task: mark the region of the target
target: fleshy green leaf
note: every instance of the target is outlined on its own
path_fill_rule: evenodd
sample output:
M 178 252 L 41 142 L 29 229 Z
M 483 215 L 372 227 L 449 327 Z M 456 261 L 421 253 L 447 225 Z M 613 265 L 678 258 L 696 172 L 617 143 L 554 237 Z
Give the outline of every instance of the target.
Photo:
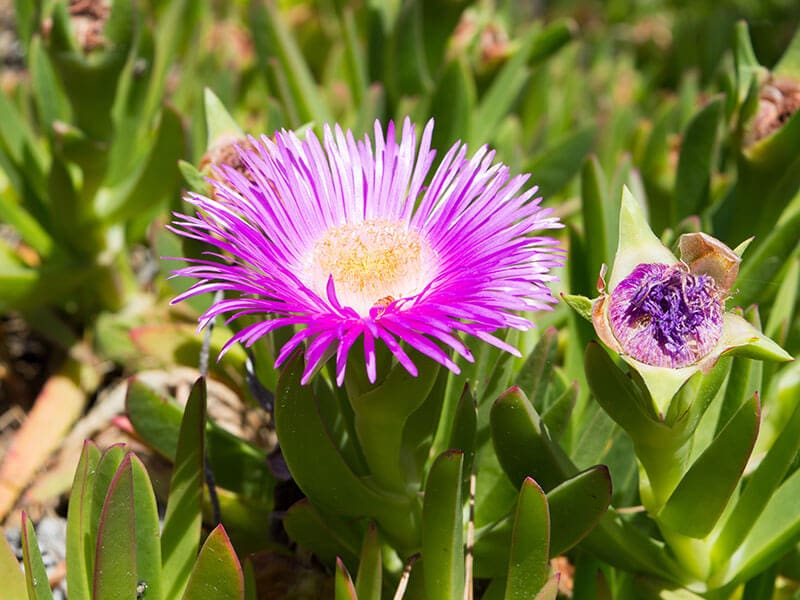
M 552 327 L 545 330 L 534 348 L 517 374 L 515 384 L 526 396 L 538 412 L 542 412 L 545 408 L 545 402 L 550 383 L 553 376 L 553 368 L 555 364 L 558 341 L 558 330 Z
M 355 537 L 355 533 L 345 520 L 328 513 L 323 514 L 312 505 L 306 498 L 293 504 L 287 512 L 283 521 L 284 527 L 290 538 L 306 549 L 312 551 L 324 564 L 333 565 L 338 557 L 342 557 L 345 563 L 352 565 L 357 565 L 359 549 L 359 540 Z
M 94 474 L 100 459 L 100 451 L 92 441 L 86 441 L 76 470 L 69 501 L 67 520 L 66 562 L 67 568 L 67 583 L 71 593 L 80 598 L 90 598 L 90 583 L 92 579 L 94 546 L 92 543 L 91 530 L 89 523 L 92 513 L 92 495 L 95 482 Z
M 574 467 L 559 446 L 551 440 L 541 424 L 541 420 L 521 391 L 513 386 L 495 402 L 490 412 L 490 423 L 492 439 L 498 460 L 514 485 L 520 485 L 528 476 L 534 479 L 546 490 L 552 489 L 574 473 Z
M 159 517 L 156 500 L 151 481 L 143 463 L 134 453 L 128 455 L 132 479 L 132 496 L 134 516 L 134 537 L 137 586 L 146 588 L 146 596 L 148 600 L 163 600 L 161 567 L 162 567 Z
M 530 598 L 532 592 L 540 589 L 546 584 L 549 573 L 550 521 L 547 498 L 542 490 L 532 478 L 526 478 L 522 484 L 516 511 L 511 542 L 508 575 L 506 583 L 505 600 L 522 600 Z
M 677 222 L 690 215 L 699 214 L 705 207 L 708 200 L 716 140 L 716 134 L 723 108 L 723 103 L 721 97 L 710 102 L 697 113 L 689 123 L 684 134 L 675 182 L 673 222 Z
M 335 600 L 358 600 L 356 590 L 348 571 L 341 559 L 337 558 L 336 562 L 335 585 Z
M 26 578 L 13 551 L 4 536 L 0 540 L 0 580 L 2 580 L 4 592 L 10 598 L 24 600 L 28 597 Z
M 426 597 L 430 600 L 446 600 L 463 597 L 465 580 L 463 533 L 462 473 L 463 463 L 463 453 L 459 451 L 449 451 L 440 455 L 434 462 L 428 475 L 423 503 L 422 524 L 422 564 L 424 575 Z
M 21 525 L 22 531 L 22 541 L 23 561 L 25 569 L 25 579 L 27 587 L 27 596 L 29 600 L 53 600 L 47 575 L 37 541 L 33 525 L 25 512 L 23 512 Z M 106 599 L 98 597 L 98 600 Z
M 800 429 L 800 402 L 796 402 L 795 409 L 784 425 L 783 430 L 766 455 L 752 474 L 733 509 L 727 517 L 714 546 L 714 556 L 719 561 L 725 561 L 733 554 L 748 533 L 786 475 L 800 447 L 800 438 L 797 434 Z
M 243 572 L 235 551 L 222 525 L 218 525 L 209 535 L 202 547 L 190 575 L 183 596 L 183 600 L 203 600 L 207 599 L 222 600 L 243 600 L 245 591 Z
M 546 198 L 560 191 L 579 171 L 586 157 L 593 148 L 597 132 L 596 126 L 590 125 L 573 132 L 568 133 L 555 141 L 529 163 L 525 170 L 536 174 L 536 180 L 541 192 Z
M 549 492 L 547 498 L 551 525 L 550 556 L 556 556 L 565 552 L 575 545 L 589 533 L 606 513 L 611 501 L 611 478 L 607 467 L 601 465 L 591 468 L 567 480 Z
M 744 581 L 758 573 L 770 564 L 782 556 L 791 548 L 796 545 L 797 537 L 800 532 L 800 504 L 796 501 L 800 494 L 800 471 L 795 471 L 772 496 L 764 510 L 757 520 L 722 578 L 723 583 L 731 580 Z
M 382 575 L 382 565 L 380 541 L 377 529 L 374 523 L 370 523 L 365 534 L 360 556 L 358 572 L 355 584 L 358 600 L 381 600 Z
M 760 408 L 758 397 L 754 396 L 751 400 L 745 403 L 713 442 L 696 460 L 684 476 L 658 516 L 661 523 L 685 535 L 702 539 L 712 530 L 723 511 L 740 478 L 754 445 L 760 420 Z
M 133 484 L 133 477 L 130 453 L 123 460 L 110 483 L 99 521 L 95 559 L 92 597 L 98 600 L 128 600 L 134 595 L 137 584 L 137 578 Z
M 373 515 L 383 509 L 408 510 L 400 503 L 392 502 L 393 497 L 383 494 L 372 488 L 354 474 L 333 443 L 320 417 L 317 401 L 311 386 L 304 386 L 300 383 L 303 371 L 302 353 L 296 353 L 285 365 L 279 382 L 275 400 L 275 422 L 283 455 L 297 483 L 307 496 L 319 506 L 335 513 L 356 516 Z
M 166 598 L 177 598 L 181 596 L 188 582 L 200 544 L 204 474 L 206 408 L 207 396 L 205 380 L 200 377 L 192 387 L 184 412 L 177 445 L 161 541 L 161 547 Z
M 590 276 L 595 276 L 600 273 L 601 266 L 608 263 L 611 259 L 613 250 L 612 241 L 608 239 L 609 232 L 605 217 L 609 206 L 608 191 L 608 184 L 599 161 L 596 156 L 591 156 L 584 164 L 581 175 L 581 191 L 582 211 L 587 257 L 588 263 L 587 268 Z
M 218 486 L 246 496 L 271 507 L 273 489 L 275 482 L 265 463 L 264 451 L 233 435 L 214 423 L 208 423 L 206 427 L 207 456 Z M 126 399 L 126 412 L 137 433 L 160 454 L 171 461 L 175 460 L 182 414 L 182 409 L 178 405 L 163 398 L 142 382 L 134 379 L 130 382 Z

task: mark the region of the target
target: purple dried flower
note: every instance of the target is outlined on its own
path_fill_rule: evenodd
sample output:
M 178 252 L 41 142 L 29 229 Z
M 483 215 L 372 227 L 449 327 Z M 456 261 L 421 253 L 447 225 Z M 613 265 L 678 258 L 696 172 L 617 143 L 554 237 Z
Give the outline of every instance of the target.
M 724 298 L 711 275 L 691 274 L 683 264 L 671 265 L 652 263 L 638 265 L 627 277 L 620 282 L 611 295 L 608 306 L 610 326 L 623 351 L 643 363 L 655 366 L 677 368 L 691 365 L 711 351 L 721 337 L 723 324 Z
M 172 230 L 216 248 L 173 274 L 198 280 L 173 302 L 220 289 L 233 295 L 213 304 L 199 319 L 202 328 L 219 314 L 230 314 L 229 321 L 244 315 L 263 314 L 266 319 L 245 327 L 230 339 L 222 351 L 239 342 L 248 346 L 276 328 L 294 326 L 297 331 L 280 350 L 275 366 L 280 366 L 300 344 L 306 342 L 304 384 L 325 360 L 335 354 L 338 385 L 343 382 L 348 352 L 362 336 L 368 378 L 376 380 L 375 342 L 382 341 L 410 374 L 418 371 L 404 348 L 412 348 L 458 373 L 450 349 L 471 361 L 473 356 L 457 334 L 471 335 L 517 355 L 517 351 L 492 333 L 503 328 L 527 329 L 531 323 L 516 312 L 548 308 L 553 299 L 545 283 L 556 279 L 549 271 L 564 261 L 555 239 L 535 235 L 540 230 L 561 227 L 549 209 L 540 208 L 535 188 L 521 191 L 528 175 L 510 177 L 508 167 L 493 163 L 494 153 L 484 147 L 467 159 L 466 146 L 458 142 L 448 151 L 425 188 L 435 152 L 430 149 L 433 122 L 425 126 L 418 152 L 415 129 L 406 118 L 399 145 L 391 122 L 384 138 L 379 122 L 375 124 L 374 142 L 367 136 L 357 142 L 350 131 L 325 127 L 322 142 L 310 132 L 303 141 L 289 131 L 251 141 L 252 147 L 240 150 L 245 174 L 223 165 L 209 182 L 214 188 L 214 200 L 192 193 L 186 200 L 198 208 L 197 216 L 177 215 Z

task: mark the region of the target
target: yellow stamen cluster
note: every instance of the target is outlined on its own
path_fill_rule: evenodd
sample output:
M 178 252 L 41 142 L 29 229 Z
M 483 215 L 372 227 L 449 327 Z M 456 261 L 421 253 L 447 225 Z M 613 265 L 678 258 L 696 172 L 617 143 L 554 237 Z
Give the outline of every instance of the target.
M 368 314 L 371 307 L 377 305 L 385 305 L 388 298 L 397 299 L 418 293 L 424 285 L 432 253 L 426 241 L 417 233 L 408 229 L 406 224 L 383 219 L 372 220 L 345 224 L 328 229 L 316 242 L 310 251 L 309 264 L 311 287 L 324 296 L 329 275 L 333 277 L 338 299 L 343 305 L 352 307 L 363 315 Z

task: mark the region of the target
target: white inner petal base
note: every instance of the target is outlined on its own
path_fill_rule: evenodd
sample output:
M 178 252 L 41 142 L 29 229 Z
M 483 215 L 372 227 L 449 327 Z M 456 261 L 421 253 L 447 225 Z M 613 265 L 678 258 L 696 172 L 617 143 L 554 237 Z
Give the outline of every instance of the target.
M 380 219 L 349 223 L 328 229 L 314 244 L 307 257 L 305 273 L 310 288 L 324 298 L 329 277 L 333 277 L 337 298 L 342 305 L 354 308 L 361 316 L 367 316 L 372 306 L 385 306 L 397 299 L 412 296 L 422 291 L 429 280 L 433 258 L 433 253 L 425 239 L 415 231 L 409 231 L 406 223 Z

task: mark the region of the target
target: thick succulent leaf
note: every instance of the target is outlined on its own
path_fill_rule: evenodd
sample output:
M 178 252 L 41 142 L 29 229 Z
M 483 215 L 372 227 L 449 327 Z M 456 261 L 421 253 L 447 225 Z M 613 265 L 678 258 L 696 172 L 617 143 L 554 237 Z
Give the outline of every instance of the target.
M 575 27 L 571 21 L 562 20 L 553 23 L 545 29 L 533 27 L 522 38 L 514 56 L 508 60 L 485 93 L 473 114 L 472 136 L 470 146 L 474 148 L 492 138 L 495 131 L 529 78 L 530 73 L 529 66 L 538 63 L 554 53 L 571 40 Z
M 723 107 L 722 98 L 716 98 L 704 106 L 689 122 L 683 137 L 675 182 L 673 222 L 677 222 L 688 216 L 701 213 L 708 201 L 717 131 Z
M 266 465 L 264 452 L 213 423 L 208 423 L 206 427 L 207 460 L 215 476 L 215 482 L 219 486 L 271 506 L 275 481 Z M 137 433 L 160 454 L 171 461 L 175 460 L 182 414 L 182 409 L 178 405 L 163 398 L 142 382 L 134 379 L 130 382 L 126 399 L 126 412 Z
M 789 331 L 793 322 L 794 310 L 797 305 L 798 295 L 800 288 L 800 259 L 796 255 L 789 264 L 783 276 L 764 331 L 768 337 L 775 338 L 778 343 L 786 345 Z
M 578 398 L 578 386 L 576 382 L 565 389 L 563 393 L 554 400 L 542 415 L 542 420 L 546 426 L 553 440 L 558 440 L 567 429 Z
M 430 600 L 449 600 L 453 598 L 462 598 L 464 593 L 465 575 L 463 533 L 462 473 L 463 465 L 463 453 L 459 451 L 449 451 L 440 455 L 434 462 L 429 473 L 425 488 L 422 517 L 422 565 L 424 576 L 426 597 Z
M 515 515 L 510 551 L 508 575 L 506 582 L 505 600 L 521 600 L 530 598 L 532 591 L 539 590 L 546 584 L 549 573 L 550 521 L 547 498 L 543 491 L 533 479 L 526 478 L 522 485 Z
M 773 494 L 785 477 L 800 449 L 800 437 L 797 433 L 800 429 L 800 403 L 795 400 L 796 406 L 790 417 L 786 421 L 782 431 L 756 469 L 751 475 L 743 491 L 739 497 L 732 511 L 728 514 L 720 533 L 714 544 L 713 556 L 717 562 L 724 562 L 732 556 L 769 502 Z
M 608 264 L 613 257 L 613 242 L 610 240 L 606 215 L 609 203 L 608 194 L 608 184 L 597 156 L 590 156 L 584 164 L 581 175 L 581 191 L 582 211 L 587 257 L 589 262 L 587 269 L 591 278 L 600 273 L 603 264 Z M 588 294 L 594 288 L 588 287 L 584 291 Z M 592 285 L 594 281 L 587 281 L 586 286 Z
M 91 511 L 84 523 L 85 528 L 88 520 L 89 538 L 85 542 L 89 547 L 90 556 L 86 558 L 91 573 L 95 573 L 96 568 L 95 564 L 98 533 L 99 526 L 105 505 L 107 494 L 113 480 L 117 473 L 119 468 L 129 451 L 123 444 L 116 444 L 103 451 L 93 476 L 94 482 L 91 492 Z
M 550 556 L 556 556 L 565 552 L 575 545 L 589 533 L 606 513 L 611 501 L 612 488 L 610 475 L 607 467 L 600 465 L 583 472 L 569 479 L 547 493 L 551 525 Z
M 536 180 L 542 194 L 548 197 L 558 192 L 578 173 L 586 157 L 592 149 L 597 135 L 597 126 L 591 125 L 568 133 L 557 140 L 543 152 L 532 160 L 525 170 L 536 174 Z
M 98 524 L 94 569 L 92 597 L 98 600 L 129 600 L 135 594 L 137 578 L 133 480 L 130 453 L 123 460 L 110 483 Z
M 537 594 L 533 600 L 556 600 L 558 595 L 559 590 L 560 574 L 558 573 L 550 577 L 550 578 Z
M 457 141 L 465 138 L 469 139 L 469 129 L 476 99 L 476 87 L 469 63 L 464 55 L 458 55 L 448 62 L 437 83 L 436 88 L 431 97 L 430 115 L 435 119 L 436 125 L 432 139 L 432 148 L 446 148 L 451 146 Z
M 771 286 L 765 286 L 766 282 L 773 281 L 776 275 L 797 247 L 797 233 L 800 228 L 800 209 L 790 210 L 789 214 L 784 215 L 777 224 L 773 222 L 770 230 L 761 241 L 742 263 L 737 283 L 738 292 L 735 297 L 736 303 L 742 306 L 748 306 L 763 297 L 764 293 L 768 291 Z
M 490 417 L 491 434 L 497 458 L 513 485 L 520 485 L 528 476 L 534 479 L 546 490 L 552 489 L 574 473 L 574 467 L 559 446 L 551 440 L 541 424 L 541 420 L 521 391 L 513 386 L 492 405 Z
M 314 503 L 334 513 L 356 516 L 377 516 L 376 512 L 402 510 L 407 512 L 408 508 L 403 501 L 370 487 L 361 479 L 355 475 L 334 444 L 320 416 L 316 398 L 310 386 L 300 385 L 303 369 L 302 353 L 297 352 L 286 364 L 279 381 L 275 402 L 275 422 L 284 458 L 298 485 Z
M 382 574 L 382 557 L 379 535 L 375 523 L 370 523 L 365 534 L 360 556 L 358 572 L 355 584 L 355 589 L 360 600 L 381 600 Z
M 69 500 L 67 519 L 66 560 L 67 570 L 67 583 L 71 593 L 80 598 L 90 598 L 94 548 L 89 523 L 92 513 L 92 497 L 95 479 L 94 475 L 100 458 L 100 451 L 94 443 L 87 440 L 84 444 L 75 474 Z
M 4 592 L 10 598 L 24 600 L 28 597 L 26 578 L 21 568 L 18 560 L 4 536 L 0 536 L 0 579 L 3 583 Z
M 607 353 L 599 344 L 592 342 L 586 348 L 584 364 L 588 384 L 595 398 L 612 419 L 618 423 L 632 438 L 636 442 L 646 442 L 646 445 L 658 445 L 660 440 L 667 439 L 670 433 L 668 428 L 661 422 L 650 397 L 637 387 L 632 380 L 619 369 Z
M 162 567 L 159 515 L 156 500 L 151 481 L 144 465 L 136 455 L 131 452 L 125 460 L 129 460 L 132 479 L 132 498 L 134 514 L 134 538 L 137 586 L 146 589 L 146 599 L 151 600 L 162 600 L 163 596 L 161 571 Z
M 337 558 L 336 562 L 335 583 L 335 600 L 358 600 L 358 596 L 354 585 L 347 569 L 341 559 Z
M 306 498 L 292 505 L 285 515 L 283 522 L 284 528 L 291 539 L 304 548 L 311 551 L 324 563 L 332 566 L 340 556 L 344 562 L 352 566 L 358 565 L 359 547 L 359 541 L 353 528 L 351 522 L 327 513 L 323 514 L 312 505 Z
M 298 45 L 277 6 L 268 2 L 252 2 L 251 7 L 250 19 L 257 56 L 263 61 L 262 68 L 269 72 L 267 57 L 273 57 L 275 68 L 285 80 L 286 87 L 282 95 L 283 102 L 290 111 L 295 113 L 298 122 L 291 124 L 295 126 L 312 121 L 319 123 L 333 123 L 328 106 L 315 83 L 313 75 Z
M 760 403 L 755 395 L 751 400 L 745 403 L 712 443 L 696 460 L 684 476 L 657 517 L 663 525 L 690 537 L 703 538 L 711 531 L 724 510 L 740 478 L 754 445 L 760 421 Z
M 166 598 L 179 598 L 184 591 L 200 546 L 205 459 L 205 434 L 207 395 L 205 379 L 199 378 L 193 386 L 185 407 L 177 445 L 161 541 L 161 549 Z
M 22 532 L 22 540 L 23 562 L 25 569 L 25 578 L 28 600 L 52 600 L 52 594 L 42 557 L 38 546 L 33 524 L 23 511 L 21 524 Z
M 209 535 L 203 545 L 191 572 L 182 600 L 201 600 L 214 598 L 216 600 L 243 600 L 245 592 L 243 572 L 235 551 L 222 525 L 218 525 Z
M 544 331 L 536 345 L 517 374 L 515 384 L 527 397 L 537 412 L 542 413 L 545 408 L 545 402 L 553 374 L 553 368 L 555 364 L 558 341 L 558 329 L 551 327 Z
M 355 416 L 355 430 L 372 477 L 384 488 L 402 494 L 405 490 L 405 473 L 403 465 L 403 431 L 409 418 L 424 402 L 436 382 L 440 366 L 438 362 L 423 357 L 414 351 L 410 356 L 418 366 L 418 372 L 416 376 L 410 374 L 406 368 L 399 363 L 394 366 L 383 381 L 376 385 L 364 385 L 356 381 L 362 375 L 346 377 L 345 382 L 349 400 Z
M 797 537 L 800 532 L 800 503 L 796 502 L 800 494 L 800 471 L 795 471 L 772 496 L 725 572 L 720 577 L 720 584 L 731 580 L 744 581 L 755 575 L 788 552 L 797 543 Z

